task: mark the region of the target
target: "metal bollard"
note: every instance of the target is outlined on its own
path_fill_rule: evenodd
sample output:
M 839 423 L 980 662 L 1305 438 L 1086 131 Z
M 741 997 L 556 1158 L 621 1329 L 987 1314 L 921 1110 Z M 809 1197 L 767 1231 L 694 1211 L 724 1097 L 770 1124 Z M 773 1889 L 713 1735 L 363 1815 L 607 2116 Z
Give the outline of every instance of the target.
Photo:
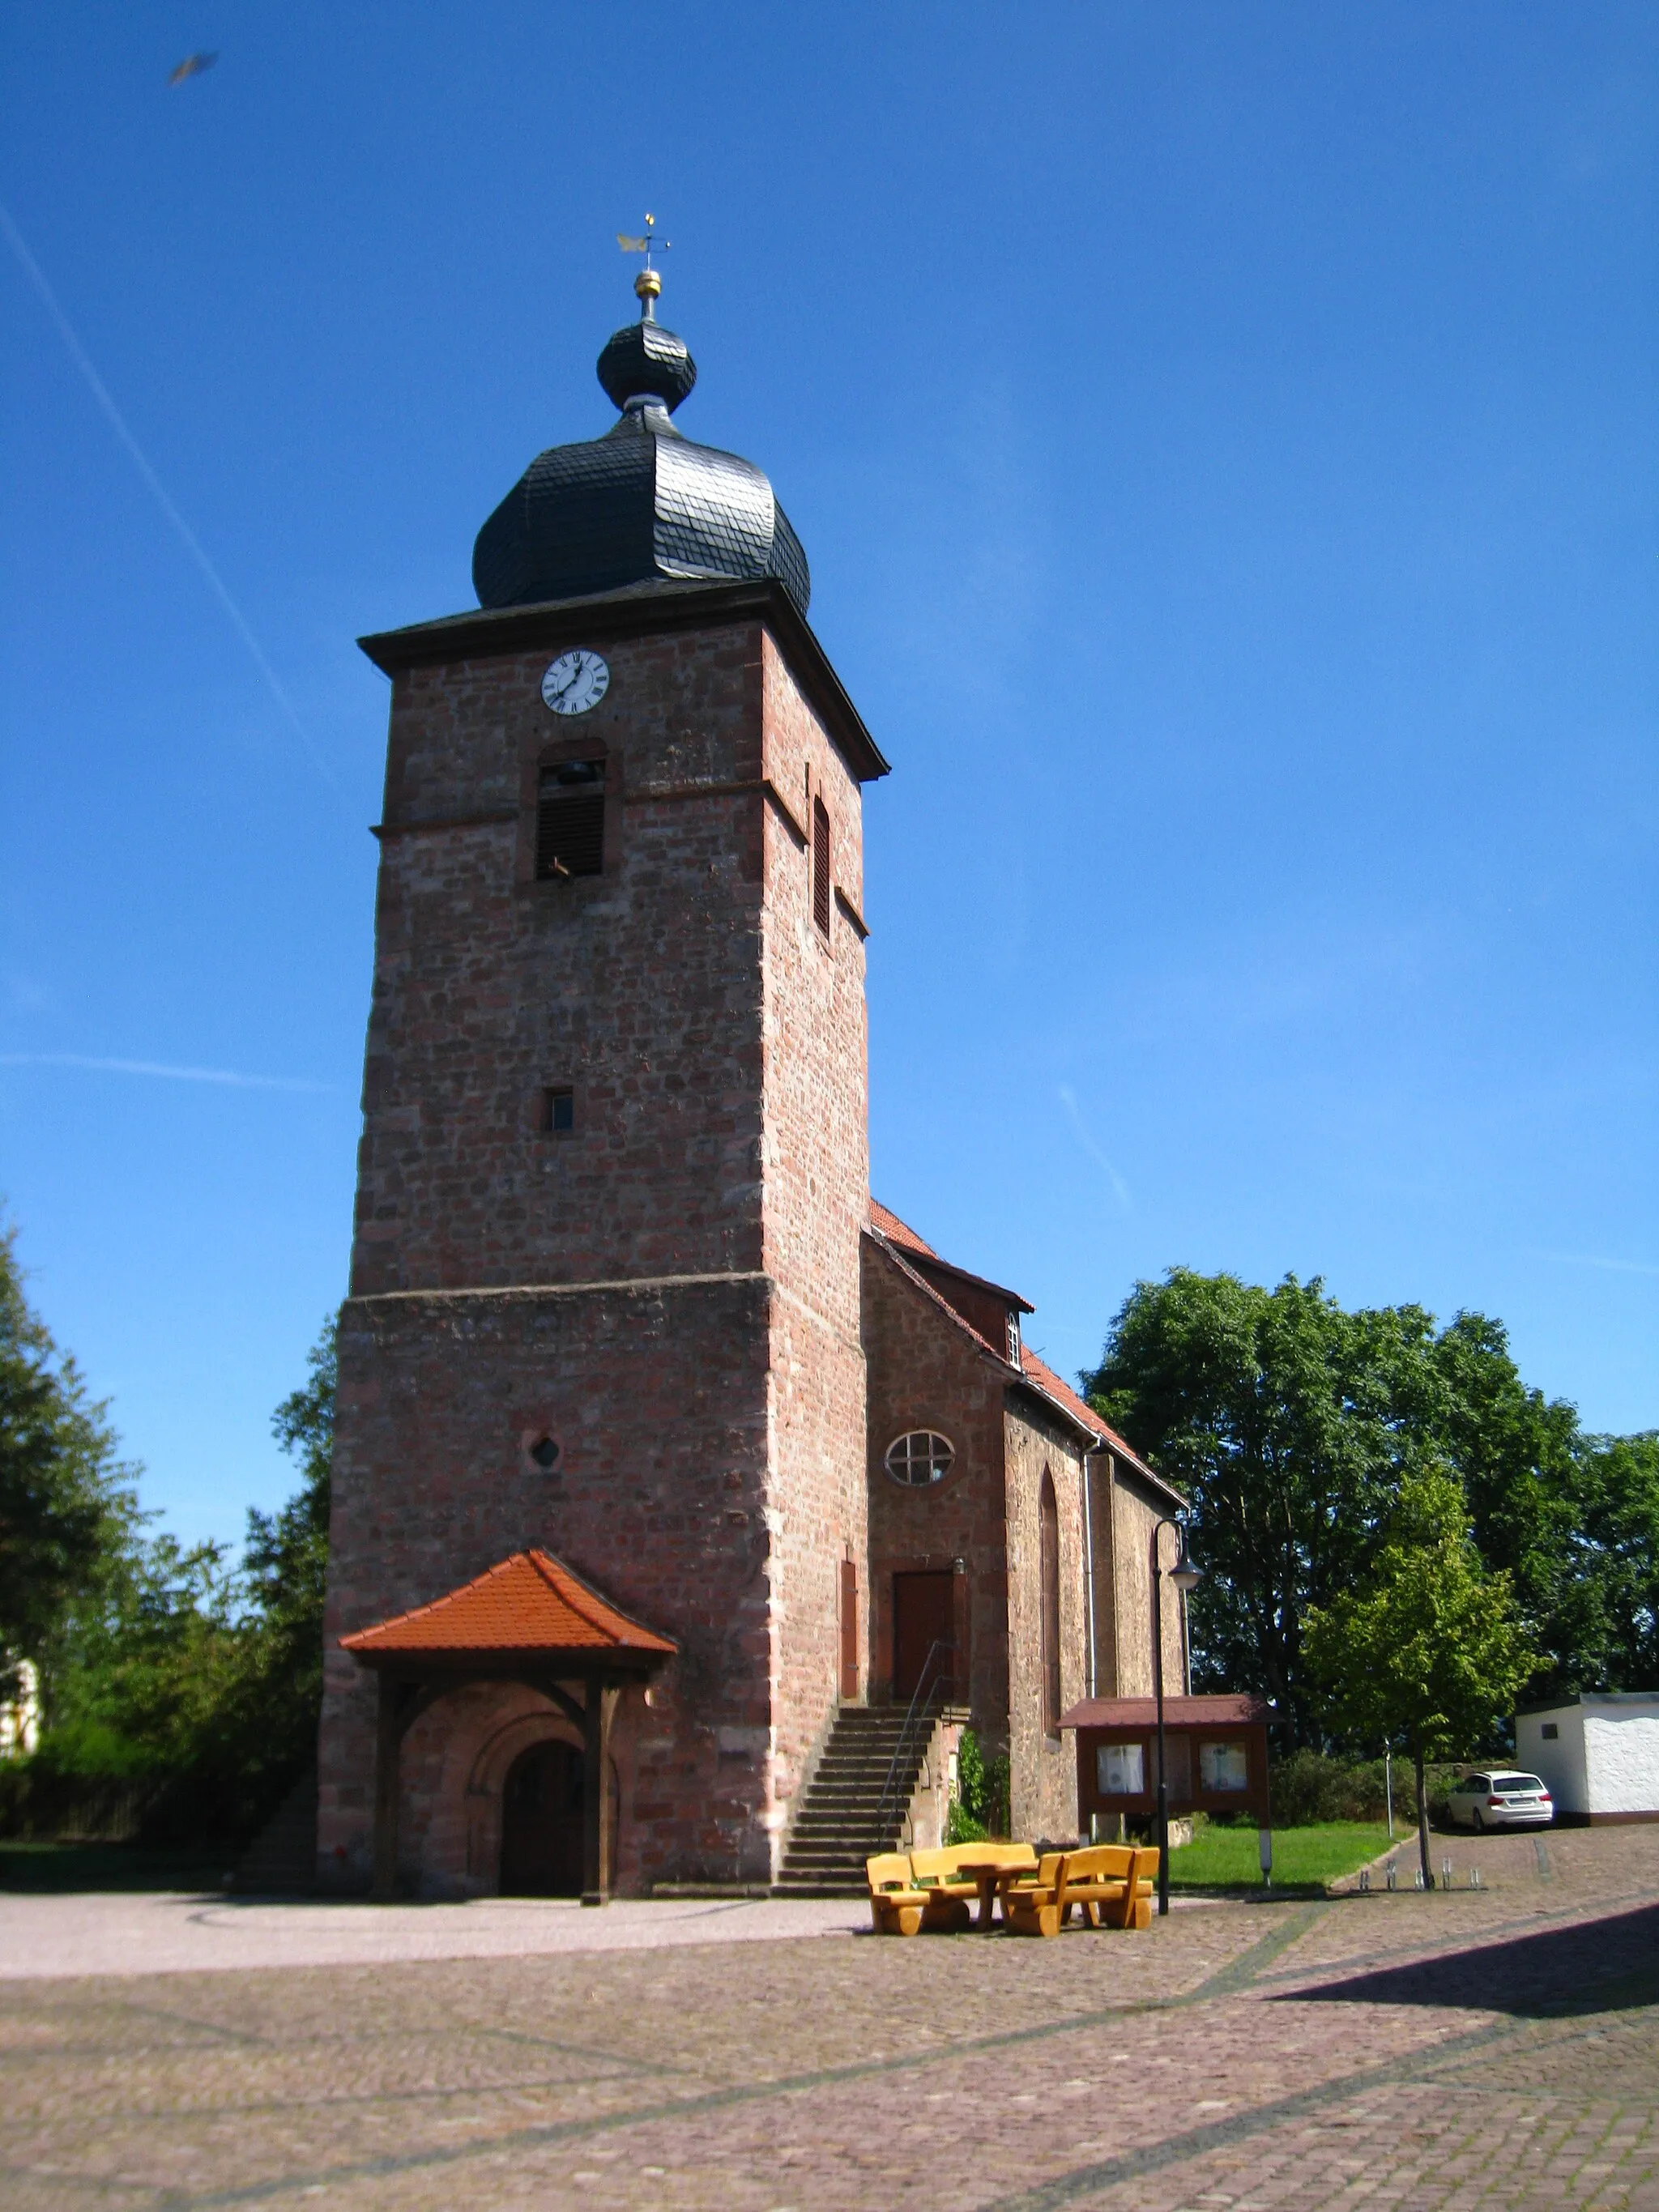
M 1414 1887 L 1420 1892 L 1425 1887 L 1423 1868 L 1419 1865 L 1413 1869 L 1413 1877 Z
M 1443 1858 L 1440 1870 L 1442 1889 L 1449 1890 L 1453 1885 L 1453 1869 L 1451 1859 L 1448 1856 Z
M 1480 1890 L 1483 1887 L 1480 1871 L 1478 1867 L 1471 1867 L 1468 1875 L 1468 1887 L 1473 1890 Z
M 1367 1867 L 1359 1870 L 1358 1883 L 1358 1891 L 1362 1893 L 1368 1893 L 1370 1888 L 1370 1869 Z
M 1386 1870 L 1386 1881 L 1387 1888 L 1390 1893 L 1397 1890 L 1398 1869 L 1391 1860 Z

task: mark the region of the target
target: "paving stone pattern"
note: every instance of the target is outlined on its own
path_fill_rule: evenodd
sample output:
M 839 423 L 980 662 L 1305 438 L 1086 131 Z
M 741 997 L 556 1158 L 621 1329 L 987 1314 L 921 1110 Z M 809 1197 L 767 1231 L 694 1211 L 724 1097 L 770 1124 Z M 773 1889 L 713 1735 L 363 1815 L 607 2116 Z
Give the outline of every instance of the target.
M 1188 1905 L 1144 1936 L 1072 1933 L 1050 1944 L 970 1935 L 901 1943 L 864 1937 L 404 1966 L 9 1984 L 0 1990 L 0 2195 L 11 2212 L 236 2205 L 724 2207 L 737 2212 L 884 2206 L 1257 2208 L 1349 2204 L 1659 2207 L 1659 1828 L 1553 1833 L 1541 1862 L 1526 1835 L 1451 1846 L 1459 1870 L 1480 1863 L 1483 1891 Z

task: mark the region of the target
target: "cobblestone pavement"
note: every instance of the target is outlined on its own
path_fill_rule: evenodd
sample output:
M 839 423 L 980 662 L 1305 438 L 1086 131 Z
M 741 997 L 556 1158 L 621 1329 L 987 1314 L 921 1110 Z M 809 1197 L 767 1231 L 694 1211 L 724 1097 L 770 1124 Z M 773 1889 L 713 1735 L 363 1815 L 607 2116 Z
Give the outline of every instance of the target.
M 1467 1840 L 1449 1847 L 1460 1870 L 1480 1864 L 1485 1889 L 1193 1907 L 1140 1935 L 1073 1932 L 1048 1944 L 972 1935 L 901 1942 L 862 1936 L 501 1959 L 8 1983 L 0 1987 L 0 2197 L 10 2212 L 216 2207 L 483 2208 L 594 2205 L 760 2212 L 908 2204 L 1019 2212 L 1088 2206 L 1244 2211 L 1336 2205 L 1659 2208 L 1659 1826 Z
M 273 1902 L 171 1893 L 41 1896 L 0 1893 L 0 1980 L 289 1966 L 364 1965 L 599 1951 L 850 1934 L 867 1924 L 867 1909 L 857 1901 L 806 1899 L 618 1900 L 602 1912 L 585 1911 L 575 1899 L 481 1899 L 465 1904 L 371 1905 L 355 1902 Z

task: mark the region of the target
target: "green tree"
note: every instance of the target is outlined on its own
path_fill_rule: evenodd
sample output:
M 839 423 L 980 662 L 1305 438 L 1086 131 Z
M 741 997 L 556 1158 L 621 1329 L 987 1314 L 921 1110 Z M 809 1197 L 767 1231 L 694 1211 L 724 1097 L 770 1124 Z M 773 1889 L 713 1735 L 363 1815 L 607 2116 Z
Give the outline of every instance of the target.
M 1579 1440 L 1574 1468 L 1573 1526 L 1566 1567 L 1580 1620 L 1571 1686 L 1598 1689 L 1659 1690 L 1659 1431 L 1627 1437 L 1587 1437 Z
M 1227 1274 L 1207 1276 L 1175 1268 L 1161 1284 L 1139 1283 L 1115 1318 L 1099 1369 L 1081 1379 L 1094 1405 L 1190 1499 L 1192 1552 L 1206 1577 L 1189 1604 L 1197 1680 L 1263 1690 L 1276 1704 L 1278 1732 L 1288 1747 L 1313 1740 L 1319 1729 L 1300 1650 L 1305 1614 L 1364 1572 L 1437 1385 L 1424 1356 L 1433 1338 L 1431 1317 L 1413 1307 L 1348 1315 L 1314 1282 L 1288 1278 L 1271 1292 Z
M 1303 1658 L 1306 1613 L 1366 1576 L 1406 1476 L 1431 1465 L 1449 1468 L 1462 1483 L 1482 1558 L 1508 1572 L 1539 1651 L 1538 1689 L 1577 1679 L 1600 1632 L 1594 1589 L 1586 1581 L 1578 1498 L 1583 1478 L 1575 1409 L 1526 1388 L 1514 1366 L 1502 1324 L 1478 1314 L 1460 1314 L 1443 1330 L 1418 1305 L 1345 1311 L 1322 1286 L 1288 1277 L 1273 1290 L 1176 1268 L 1160 1283 L 1139 1283 L 1114 1320 L 1099 1369 L 1081 1379 L 1092 1401 L 1142 1455 L 1189 1494 L 1193 1554 L 1206 1576 L 1190 1603 L 1195 1681 L 1263 1690 L 1275 1700 L 1278 1735 L 1286 1749 L 1319 1737 L 1319 1707 Z
M 1516 1612 L 1507 1572 L 1487 1573 L 1474 1541 L 1460 1482 L 1444 1471 L 1419 1468 L 1406 1476 L 1364 1587 L 1337 1594 L 1306 1618 L 1304 1646 L 1308 1666 L 1339 1726 L 1363 1741 L 1405 1745 L 1413 1759 L 1416 1784 L 1420 1860 L 1425 1886 L 1431 1887 L 1425 1768 L 1426 1759 L 1460 1754 L 1489 1738 L 1535 1665 L 1536 1656 Z
M 272 1419 L 273 1434 L 301 1470 L 301 1488 L 273 1516 L 250 1510 L 243 1565 L 244 1591 L 254 1628 L 234 1711 L 234 1723 L 261 1741 L 266 1771 L 289 1778 L 314 1759 L 323 1685 L 323 1627 L 337 1373 L 336 1322 L 329 1321 L 308 1356 L 308 1379 L 279 1405 Z
M 1529 1690 L 1535 1695 L 1579 1685 L 1599 1635 L 1595 1603 L 1584 1580 L 1579 1498 L 1581 1441 L 1576 1408 L 1565 1401 L 1550 1401 L 1522 1382 L 1510 1353 L 1504 1324 L 1478 1313 L 1461 1313 L 1434 1339 L 1430 1354 L 1441 1389 L 1423 1439 L 1460 1477 L 1476 1542 L 1486 1565 L 1509 1572 L 1516 1599 L 1539 1649 L 1538 1669 Z
M 185 1548 L 167 1534 L 148 1537 L 136 1523 L 94 1595 L 74 1610 L 54 1687 L 52 1727 L 41 1749 L 42 1764 L 68 1771 L 164 1778 L 172 1785 L 156 1817 L 182 1833 L 239 1835 L 256 1828 L 313 1755 L 322 1683 L 322 1621 L 335 1396 L 334 1328 L 331 1322 L 310 1353 L 308 1380 L 277 1407 L 272 1426 L 278 1441 L 300 1466 L 301 1489 L 273 1516 L 250 1510 L 243 1562 L 233 1568 L 224 1548 L 210 1543 Z
M 124 1553 L 139 1522 L 131 1468 L 121 1462 L 103 1405 L 91 1402 L 73 1358 L 60 1352 L 25 1296 L 15 1229 L 0 1230 L 0 1652 L 49 1664 L 74 1607 L 94 1593 Z

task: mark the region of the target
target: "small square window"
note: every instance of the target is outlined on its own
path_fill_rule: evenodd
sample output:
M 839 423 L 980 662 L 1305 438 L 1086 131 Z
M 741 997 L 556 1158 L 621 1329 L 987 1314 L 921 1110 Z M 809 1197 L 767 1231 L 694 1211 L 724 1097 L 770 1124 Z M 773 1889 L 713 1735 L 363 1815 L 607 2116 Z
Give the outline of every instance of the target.
M 574 1133 L 575 1125 L 574 1090 L 568 1086 L 552 1086 L 543 1090 L 539 1127 L 544 1133 L 567 1135 Z
M 1547 1722 L 1541 1725 L 1541 1735 L 1543 1739 L 1553 1741 L 1559 1740 L 1559 1724 L 1553 1722 Z

